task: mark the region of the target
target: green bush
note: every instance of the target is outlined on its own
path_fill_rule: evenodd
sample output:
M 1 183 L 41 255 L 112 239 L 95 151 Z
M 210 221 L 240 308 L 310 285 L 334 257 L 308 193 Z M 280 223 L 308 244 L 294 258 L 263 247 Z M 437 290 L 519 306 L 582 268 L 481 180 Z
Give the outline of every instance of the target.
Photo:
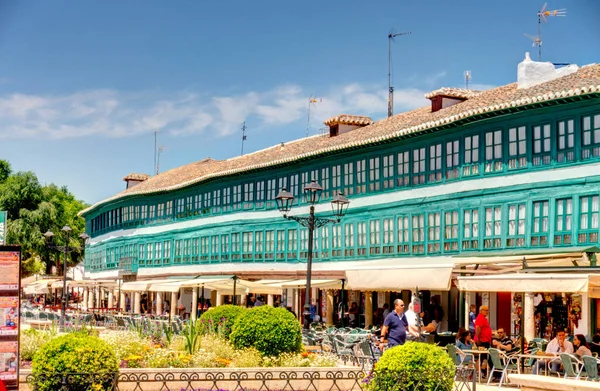
M 202 333 L 215 333 L 224 338 L 228 339 L 231 333 L 234 324 L 237 319 L 248 310 L 243 307 L 231 305 L 220 305 L 222 306 L 212 307 L 199 318 L 199 322 L 197 322 L 197 326 Z
M 52 391 L 60 389 L 61 375 L 70 373 L 87 374 L 94 374 L 85 376 L 67 377 L 68 389 L 72 391 L 102 390 L 110 388 L 115 376 L 117 376 L 119 366 L 115 354 L 107 343 L 94 336 L 87 335 L 83 333 L 72 333 L 55 338 L 48 342 L 34 355 L 32 363 L 32 371 L 34 387 L 37 391 Z
M 300 324 L 291 312 L 283 308 L 275 308 L 264 305 L 265 306 L 256 307 L 243 313 L 234 324 L 230 339 L 236 349 L 240 349 L 254 347 L 262 354 L 268 356 L 276 356 L 282 353 L 291 352 L 299 352 L 302 348 L 302 341 Z
M 409 342 L 403 345 L 397 346 L 386 350 L 376 365 L 371 378 L 367 378 L 368 383 L 367 387 L 371 391 L 378 391 L 394 389 L 399 387 L 403 389 L 410 389 L 416 391 L 436 390 L 441 391 L 451 391 L 453 387 L 453 380 L 455 372 L 455 367 L 451 359 L 445 351 L 436 345 L 417 342 Z
M 43 346 L 52 339 L 52 335 L 49 332 L 37 330 L 32 328 L 26 329 L 21 332 L 20 341 L 19 348 L 20 346 L 20 359 L 24 361 L 31 361 L 35 353 Z

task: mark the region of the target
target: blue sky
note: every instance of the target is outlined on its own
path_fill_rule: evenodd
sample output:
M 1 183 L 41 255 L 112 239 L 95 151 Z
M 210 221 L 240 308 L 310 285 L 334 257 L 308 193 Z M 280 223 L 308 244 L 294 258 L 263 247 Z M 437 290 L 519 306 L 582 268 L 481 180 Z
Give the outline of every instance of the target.
M 14 170 L 34 171 L 42 182 L 68 186 L 77 197 L 91 204 L 125 189 L 121 178 L 131 172 L 153 172 L 154 130 L 159 130 L 159 144 L 165 145 L 160 164 L 161 171 L 208 157 L 219 159 L 240 155 L 242 121 L 248 126 L 245 153 L 257 150 L 306 135 L 308 98 L 313 95 L 323 100 L 311 109 L 311 134 L 318 132 L 324 119 L 339 113 L 364 114 L 379 120 L 386 115 L 387 79 L 387 36 L 390 31 L 412 31 L 412 35 L 397 38 L 393 45 L 393 75 L 397 113 L 427 104 L 422 94 L 443 86 L 464 86 L 463 71 L 471 69 L 475 87 L 486 88 L 516 81 L 516 66 L 528 50 L 537 60 L 537 50 L 523 34 L 537 35 L 537 13 L 544 0 L 464 1 L 363 1 L 185 0 L 170 1 L 60 1 L 0 1 L 0 158 L 10 160 Z M 549 8 L 567 8 L 567 18 L 553 18 L 543 26 L 544 60 L 585 64 L 600 62 L 600 3 L 596 0 L 558 0 L 549 2 Z

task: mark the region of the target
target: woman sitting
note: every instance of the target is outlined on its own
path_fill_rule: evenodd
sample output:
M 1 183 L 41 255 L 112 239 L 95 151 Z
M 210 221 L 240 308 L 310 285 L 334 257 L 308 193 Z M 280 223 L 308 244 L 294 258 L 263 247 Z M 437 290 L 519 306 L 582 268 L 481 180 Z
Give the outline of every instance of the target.
M 456 346 L 460 351 L 469 350 L 473 350 L 475 345 L 471 338 L 470 331 L 462 329 L 459 334 L 457 341 Z M 467 364 L 471 363 L 472 357 L 471 355 L 466 355 L 463 360 L 463 364 Z
M 591 356 L 592 354 L 591 350 L 590 350 L 585 337 L 581 334 L 578 334 L 574 336 L 573 344 L 575 351 L 574 355 L 575 354 L 579 357 L 585 356 L 583 355 Z

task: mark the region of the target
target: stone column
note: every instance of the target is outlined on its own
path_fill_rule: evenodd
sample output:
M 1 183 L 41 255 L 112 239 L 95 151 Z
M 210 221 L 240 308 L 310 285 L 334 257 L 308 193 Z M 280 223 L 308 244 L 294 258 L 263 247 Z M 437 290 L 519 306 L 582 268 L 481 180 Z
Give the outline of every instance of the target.
M 140 314 L 141 312 L 141 292 L 137 291 L 135 292 L 134 293 L 134 301 L 133 310 L 134 314 Z
M 274 295 L 272 294 L 268 294 L 267 299 L 267 303 L 269 306 L 273 306 L 274 304 Z
M 213 306 L 217 305 L 217 291 L 213 289 L 213 290 L 210 291 L 210 295 L 211 305 Z
M 334 291 L 330 289 L 326 290 L 326 325 L 331 327 L 334 323 L 333 318 L 334 320 Z
M 172 292 L 171 294 L 170 307 L 170 311 L 171 317 L 173 317 L 177 315 L 177 305 L 178 307 L 177 298 L 177 292 Z
M 216 297 L 216 306 L 219 306 L 223 305 L 223 297 L 217 290 Z
M 94 288 L 90 288 L 88 296 L 88 309 L 94 308 Z
M 119 304 L 120 306 L 120 311 L 124 312 L 126 308 L 126 298 L 125 293 L 126 292 L 122 291 L 120 293 L 120 300 Z
M 198 297 L 198 287 L 194 287 L 193 289 L 192 296 L 192 306 L 190 319 L 195 320 L 197 317 Z
M 89 292 L 88 288 L 84 288 L 82 304 L 86 307 L 88 306 L 88 296 L 89 298 L 88 290 Z
M 108 308 L 113 308 L 114 304 L 114 293 L 112 288 L 111 287 L 108 291 L 108 302 L 107 304 Z
M 246 306 L 246 299 L 247 297 L 245 293 L 243 291 L 242 294 L 240 296 L 240 305 L 244 307 Z
M 368 291 L 366 291 L 365 293 L 364 291 L 365 297 L 365 328 L 373 324 L 373 307 L 372 292 Z
M 161 315 L 163 310 L 163 299 L 162 297 L 163 293 L 161 292 L 155 292 L 156 296 L 156 307 L 155 312 L 156 310 L 156 315 Z
M 534 301 L 534 293 L 530 292 L 526 292 L 524 296 L 523 310 L 524 312 L 524 325 L 520 326 L 524 328 L 524 335 L 527 341 L 531 341 L 535 336 Z

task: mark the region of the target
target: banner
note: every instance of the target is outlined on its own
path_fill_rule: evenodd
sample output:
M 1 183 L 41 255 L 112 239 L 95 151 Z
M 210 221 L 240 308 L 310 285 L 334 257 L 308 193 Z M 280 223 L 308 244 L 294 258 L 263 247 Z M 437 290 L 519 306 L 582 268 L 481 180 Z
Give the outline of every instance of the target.
M 20 307 L 20 268 L 21 254 L 20 247 L 16 246 L 0 246 L 0 380 L 7 391 L 14 391 L 19 389 L 19 370 L 18 365 L 19 361 Z M 5 215 L 2 211 L 0 216 Z
M 0 211 L 0 245 L 5 245 L 6 243 L 6 234 L 7 216 L 7 212 L 3 211 Z

